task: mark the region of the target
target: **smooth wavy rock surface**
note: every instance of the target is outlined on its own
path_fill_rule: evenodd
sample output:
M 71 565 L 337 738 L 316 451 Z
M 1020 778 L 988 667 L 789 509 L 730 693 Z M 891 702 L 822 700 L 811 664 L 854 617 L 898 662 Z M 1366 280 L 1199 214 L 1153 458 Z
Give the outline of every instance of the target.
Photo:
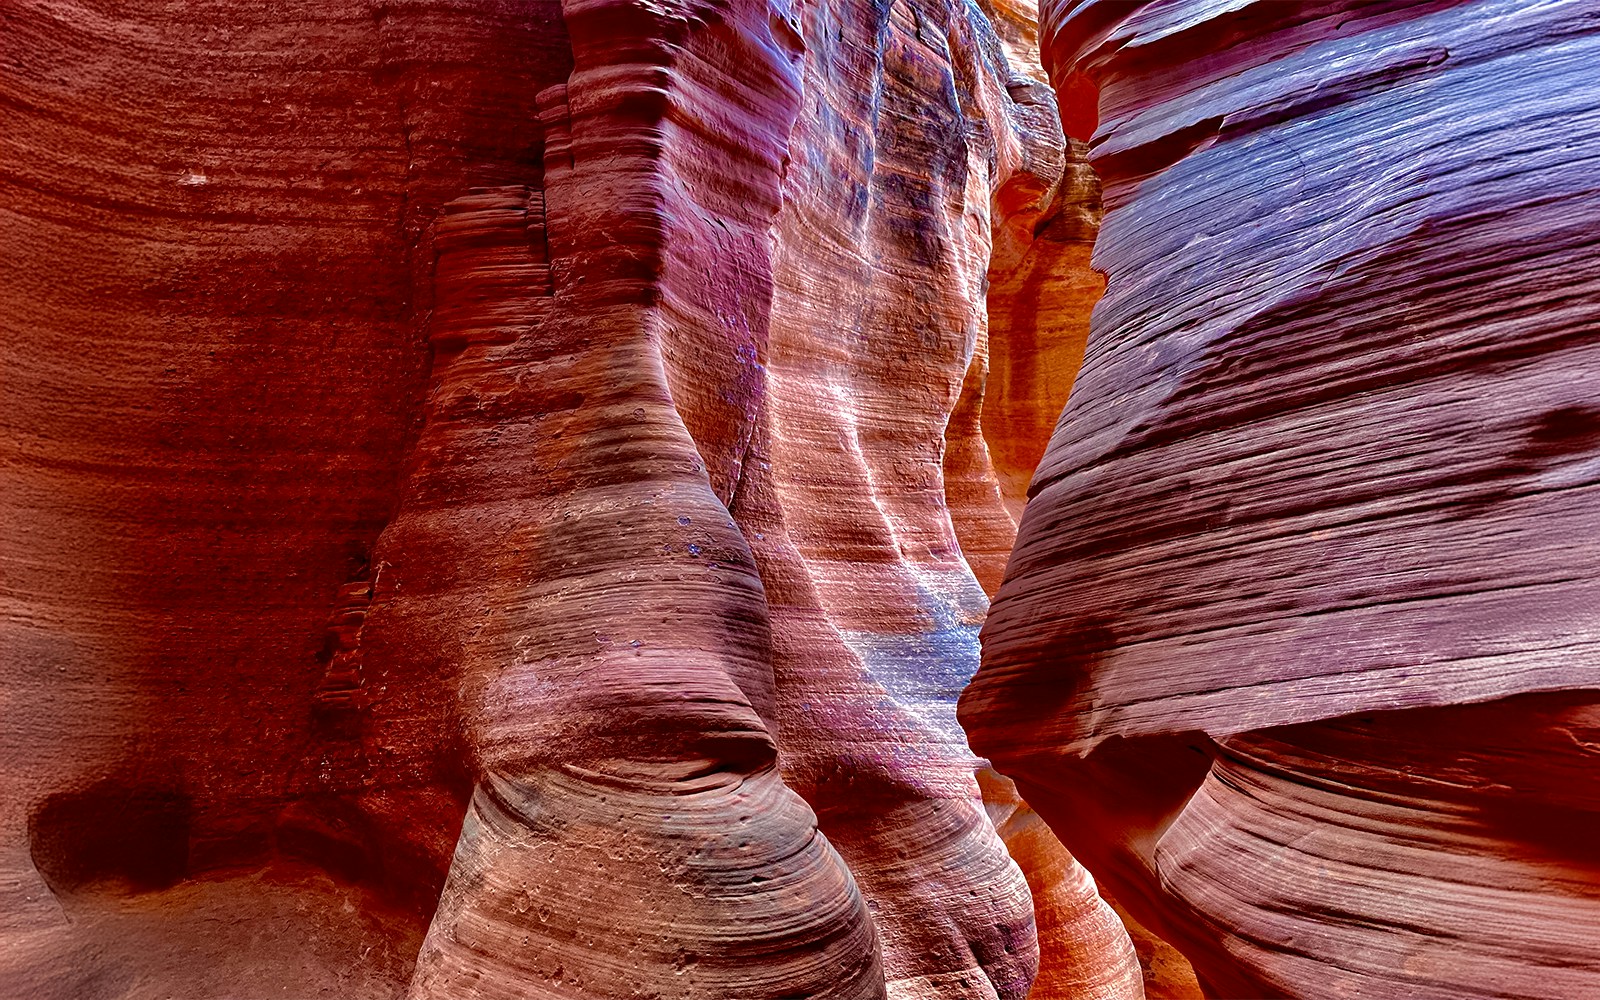
M 1031 485 L 1015 551 L 983 633 L 984 665 L 961 705 L 974 748 L 994 761 L 1137 920 L 1181 946 L 1215 996 L 1587 997 L 1600 991 L 1600 889 L 1593 720 L 1600 553 L 1590 528 L 1600 514 L 1600 341 L 1600 75 L 1600 20 L 1592 3 L 1109 3 L 1047 2 L 1040 18 L 1046 65 L 1103 187 L 1104 217 L 1092 263 L 1107 276 L 1073 392 Z
M 1031 10 L 923 0 L 808 4 L 617 0 L 127 5 L 24 0 L 0 13 L 0 321 L 5 335 L 3 594 L 7 621 L 0 736 L 0 995 L 35 998 L 207 996 L 1023 998 L 1040 959 L 1028 883 L 984 807 L 954 701 L 978 663 L 977 631 L 1015 530 L 984 440 L 999 434 L 982 410 L 989 349 L 984 307 L 996 229 L 1019 261 L 1062 187 L 1063 137 L 1032 52 Z M 1127 940 L 1084 875 L 1036 823 L 1022 835 L 1050 944 L 1077 965 L 1048 996 L 1137 997 Z M 1042 404 L 1022 374 L 1001 410 L 1037 431 Z

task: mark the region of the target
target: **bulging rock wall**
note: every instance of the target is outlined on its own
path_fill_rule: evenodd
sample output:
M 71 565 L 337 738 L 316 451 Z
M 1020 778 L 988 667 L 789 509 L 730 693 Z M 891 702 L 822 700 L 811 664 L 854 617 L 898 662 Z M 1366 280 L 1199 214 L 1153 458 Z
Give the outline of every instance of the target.
M 1070 135 L 1087 141 L 1105 212 L 1092 263 L 1107 276 L 1073 392 L 1031 484 L 1015 550 L 983 633 L 984 667 L 961 701 L 967 731 L 1123 905 L 1186 952 L 1215 996 L 1585 997 L 1599 988 L 1594 721 L 1596 460 L 1597 172 L 1597 22 L 1588 3 L 1123 4 L 1047 2 L 1040 29 Z
M 1059 205 L 1064 142 L 1033 54 L 1031 10 L 923 0 L 882 3 L 236 3 L 151 9 L 33 0 L 6 11 L 0 100 L 9 121 L 0 166 L 0 324 L 4 324 L 5 719 L 0 747 L 0 996 L 288 996 L 1025 997 L 1041 959 L 1028 880 L 998 836 L 953 709 L 978 660 L 977 632 L 1011 540 L 1022 456 L 1002 484 L 988 455 L 1008 433 L 983 406 L 990 345 L 985 306 L 996 230 L 1017 262 Z M 1006 792 L 991 804 L 1038 888 L 1058 996 L 1138 996 L 1129 942 L 1085 875 Z M 1028 374 L 1008 375 L 1007 412 L 1036 431 L 1070 358 L 1041 404 Z M 1023 372 L 1029 350 L 1020 309 L 1004 371 Z

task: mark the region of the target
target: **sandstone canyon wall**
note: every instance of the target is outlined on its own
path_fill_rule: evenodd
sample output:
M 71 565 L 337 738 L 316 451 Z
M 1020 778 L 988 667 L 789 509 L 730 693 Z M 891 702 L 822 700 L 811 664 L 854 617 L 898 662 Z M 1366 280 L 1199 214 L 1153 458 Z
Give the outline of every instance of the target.
M 986 285 L 995 230 L 1018 259 L 1057 201 L 1064 143 L 1032 46 L 1032 11 L 926 0 L 839 2 L 194 3 L 160 6 L 21 0 L 0 9 L 0 205 L 5 637 L 0 772 L 0 994 L 9 997 L 1025 997 L 1041 958 L 1028 882 L 999 839 L 953 709 L 978 661 L 977 631 L 1015 530 L 985 445 Z M 1004 795 L 993 804 L 1039 892 L 1047 969 L 1038 996 L 1137 997 L 1139 972 L 1122 927 L 1060 845 Z
M 1600 24 L 1585 2 L 1046 2 L 948 0 L 446 0 L 168 4 L 10 0 L 0 13 L 0 998 L 295 997 L 849 997 L 1118 1000 L 1195 995 L 1183 950 L 1212 996 L 1585 997 L 1600 988 L 1594 617 L 1595 354 Z
M 983 633 L 984 665 L 960 706 L 975 750 L 993 759 L 1122 905 L 1188 954 L 1212 996 L 1586 998 L 1600 990 L 1600 779 L 1596 659 L 1600 414 L 1593 378 L 1600 365 L 1600 166 L 1600 22 L 1591 3 L 1121 3 L 1055 0 L 1041 10 L 1043 49 L 1071 137 L 1089 142 L 1089 162 L 1104 186 L 1104 218 L 1092 262 L 1107 278 L 1072 394 L 1032 483 L 1015 550 Z

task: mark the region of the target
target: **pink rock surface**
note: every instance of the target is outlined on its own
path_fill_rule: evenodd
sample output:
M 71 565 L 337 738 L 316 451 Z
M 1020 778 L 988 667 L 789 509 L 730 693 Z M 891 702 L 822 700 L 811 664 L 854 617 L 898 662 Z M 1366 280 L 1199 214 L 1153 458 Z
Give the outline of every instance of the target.
M 148 11 L 32 0 L 1 13 L 0 320 L 6 357 L 2 590 L 8 624 L 0 739 L 0 995 L 43 998 L 312 995 L 446 997 L 1024 997 L 1040 954 L 1027 880 L 996 833 L 953 709 L 978 661 L 977 630 L 1012 531 L 984 440 L 985 294 L 994 228 L 1041 216 L 1063 166 L 1053 100 L 1030 70 L 1030 11 L 943 4 L 632 3 L 188 4 Z M 1126 943 L 1078 869 L 1062 869 L 1058 918 L 1091 921 L 1075 952 L 1096 997 L 1137 995 Z
M 1600 174 L 1590 157 L 1600 93 L 1588 66 L 1600 52 L 1600 27 L 1587 3 L 1485 3 L 1047 3 L 1041 17 L 1047 66 L 1104 189 L 1105 214 L 1093 260 L 1107 280 L 1072 394 L 1032 484 L 1016 547 L 984 631 L 984 666 L 961 704 L 974 749 L 993 758 L 1100 881 L 1141 922 L 1183 948 L 1215 996 L 1584 997 L 1600 989 L 1592 724 L 1595 599 L 1596 395 Z

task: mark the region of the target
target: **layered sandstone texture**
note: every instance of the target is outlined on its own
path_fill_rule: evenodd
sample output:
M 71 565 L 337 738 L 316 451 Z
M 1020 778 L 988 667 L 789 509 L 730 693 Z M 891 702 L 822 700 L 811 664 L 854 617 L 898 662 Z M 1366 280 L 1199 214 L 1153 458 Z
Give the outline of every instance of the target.
M 1600 20 L 1588 2 L 1231 3 L 1054 1 L 1040 12 L 1044 60 L 1063 102 L 1063 120 L 1103 185 L 1104 216 L 1092 263 L 1106 278 L 1072 394 L 1031 484 L 1016 546 L 983 633 L 983 667 L 960 705 L 975 750 L 995 760 L 1121 906 L 1190 956 L 1211 995 L 1226 997 L 1580 998 L 1600 995 L 1600 541 L 1600 339 Z
M 1065 167 L 1055 103 L 1032 56 L 1031 11 L 939 1 L 565 0 L 170 4 L 19 0 L 0 10 L 1 597 L 6 615 L 0 703 L 0 994 L 7 998 L 300 997 L 1014 998 L 1027 996 L 1041 956 L 1029 879 L 1038 893 L 1050 997 L 1131 998 L 1141 987 L 1127 938 L 1085 874 L 1006 791 L 984 806 L 954 702 L 978 662 L 977 632 L 1011 541 L 1028 451 L 988 461 L 1009 420 L 1041 438 L 1075 365 L 1070 343 L 1033 368 L 1025 305 L 1015 306 L 1001 382 L 1017 387 L 986 416 L 986 291 L 996 239 L 1009 274 L 1085 179 Z M 1083 219 L 1067 212 L 1068 286 L 1094 294 Z

